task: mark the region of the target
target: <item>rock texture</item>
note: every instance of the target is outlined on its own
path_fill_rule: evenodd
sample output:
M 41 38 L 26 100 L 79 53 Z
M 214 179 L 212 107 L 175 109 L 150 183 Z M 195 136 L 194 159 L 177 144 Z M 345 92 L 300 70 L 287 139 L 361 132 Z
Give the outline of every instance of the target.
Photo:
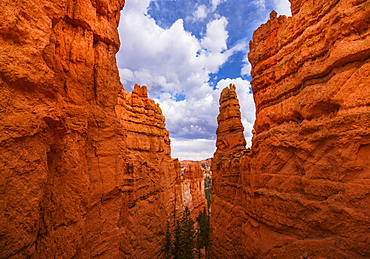
M 186 205 L 189 209 L 192 217 L 194 221 L 195 221 L 200 211 L 203 211 L 203 208 L 207 206 L 207 202 L 205 192 L 205 185 L 204 181 L 205 177 L 209 171 L 209 167 L 210 159 L 206 160 L 200 161 L 192 161 L 188 160 L 180 161 L 181 169 L 181 175 L 180 180 L 178 184 L 181 191 L 177 192 L 179 197 L 183 197 L 181 203 L 178 203 L 183 206 L 182 211 Z
M 255 32 L 250 47 L 249 59 L 252 65 L 252 85 L 256 108 L 255 132 L 250 153 L 237 146 L 223 154 L 223 147 L 218 147 L 212 165 L 214 184 L 214 202 L 212 206 L 212 223 L 215 229 L 213 255 L 217 258 L 245 258 L 370 258 L 369 240 L 370 212 L 369 202 L 370 184 L 370 81 L 370 5 L 368 1 L 321 1 L 291 0 L 293 16 L 288 18 L 272 13 L 269 21 Z M 223 228 L 223 224 L 229 224 L 231 229 Z M 226 246 L 223 242 L 231 242 L 232 246 Z
M 120 83 L 115 57 L 119 44 L 117 28 L 120 12 L 125 0 L 80 0 L 76 1 L 36 0 L 25 1 L 13 0 L 1 0 L 0 6 L 0 108 L 0 258 L 155 258 L 160 254 L 167 220 L 173 217 L 175 209 L 175 179 L 180 173 L 180 163 L 171 159 L 168 133 L 164 127 L 164 119 L 158 106 L 148 99 L 145 87 L 136 86 L 132 94 L 126 93 Z
M 176 208 L 182 204 L 175 204 L 175 196 L 182 198 L 182 193 L 176 194 L 176 181 L 180 176 L 180 163 L 176 160 L 171 159 L 169 134 L 165 127 L 165 119 L 158 104 L 148 98 L 146 86 L 135 85 L 132 94 L 126 92 L 122 90 L 118 98 L 118 103 L 114 108 L 122 126 L 126 131 L 125 145 L 128 153 L 126 161 L 124 175 L 122 176 L 123 183 L 119 188 L 124 194 L 124 206 L 121 210 L 119 221 L 123 235 L 121 239 L 120 250 L 124 251 L 124 257 L 131 258 L 153 258 L 160 255 L 163 248 L 166 223 L 177 216 Z
M 246 143 L 243 133 L 244 128 L 241 122 L 241 116 L 239 102 L 236 93 L 236 86 L 231 84 L 230 86 L 223 89 L 219 100 L 220 104 L 218 120 L 216 151 L 212 160 L 211 168 L 212 174 L 212 200 L 211 212 L 212 238 L 212 248 L 211 253 L 217 258 L 243 258 L 243 250 L 241 246 L 242 232 L 242 223 L 245 217 L 242 206 L 243 195 L 242 174 L 242 169 L 245 169 L 245 156 L 248 151 L 245 147 Z

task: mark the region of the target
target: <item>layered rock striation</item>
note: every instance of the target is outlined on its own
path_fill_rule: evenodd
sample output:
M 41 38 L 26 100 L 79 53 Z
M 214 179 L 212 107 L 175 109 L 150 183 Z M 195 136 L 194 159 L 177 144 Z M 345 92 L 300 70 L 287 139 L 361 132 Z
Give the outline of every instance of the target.
M 131 258 L 150 258 L 157 257 L 162 254 L 166 224 L 174 219 L 178 214 L 176 210 L 182 203 L 181 199 L 176 202 L 176 197 L 182 197 L 182 193 L 177 193 L 176 185 L 181 173 L 179 160 L 170 158 L 170 145 L 169 134 L 165 127 L 165 119 L 159 106 L 153 100 L 149 99 L 146 86 L 135 85 L 132 94 L 122 90 L 118 97 L 118 103 L 115 107 L 117 116 L 127 135 L 124 143 L 127 149 L 127 156 L 121 189 L 124 194 L 124 200 L 125 206 L 121 213 L 119 220 L 122 233 L 120 250 L 124 251 L 124 257 Z
M 125 92 L 120 82 L 115 57 L 119 47 L 117 27 L 124 0 L 106 1 L 59 1 L 49 0 L 11 1 L 5 0 L 0 2 L 0 122 L 0 197 L 0 258 L 154 258 L 161 254 L 167 220 L 173 217 L 175 209 L 175 178 L 180 175 L 180 164 L 170 158 L 169 140 L 160 108 L 153 101 L 148 99 L 145 87 L 136 86 L 132 94 Z
M 212 174 L 212 201 L 211 212 L 212 238 L 212 248 L 211 253 L 217 258 L 242 258 L 244 253 L 241 245 L 241 241 L 243 237 L 242 230 L 242 225 L 245 217 L 242 206 L 243 196 L 242 174 L 246 167 L 248 160 L 245 156 L 250 152 L 246 148 L 246 142 L 243 134 L 244 128 L 241 122 L 241 115 L 239 102 L 236 93 L 236 86 L 231 84 L 230 86 L 223 89 L 219 100 L 220 104 L 218 120 L 216 151 L 212 160 L 211 168 Z
M 273 11 L 270 20 L 256 31 L 250 44 L 249 59 L 252 65 L 252 86 L 256 107 L 255 129 L 250 153 L 243 151 L 237 146 L 221 156 L 223 147 L 218 147 L 212 164 L 214 183 L 214 202 L 212 206 L 212 223 L 214 227 L 214 239 L 230 242 L 237 248 L 233 249 L 216 240 L 212 252 L 215 258 L 224 258 L 225 253 L 231 258 L 366 258 L 370 256 L 369 241 L 370 210 L 368 205 L 370 189 L 370 166 L 368 158 L 370 151 L 370 25 L 370 4 L 366 1 L 292 1 L 292 17 L 278 16 Z M 226 172 L 236 172 L 237 184 L 230 185 L 231 180 L 225 177 Z M 221 228 L 223 224 L 228 224 L 232 218 L 239 219 L 232 229 Z M 215 211 L 222 211 L 224 216 L 214 215 Z

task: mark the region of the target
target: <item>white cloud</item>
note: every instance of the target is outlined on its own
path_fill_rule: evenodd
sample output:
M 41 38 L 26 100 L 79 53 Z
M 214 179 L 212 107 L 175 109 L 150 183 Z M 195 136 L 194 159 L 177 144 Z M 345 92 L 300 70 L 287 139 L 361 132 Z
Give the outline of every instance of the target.
M 246 75 L 244 76 L 251 75 L 251 65 L 248 59 L 248 54 L 246 54 L 243 60 L 243 64 L 244 63 L 241 69 L 241 75 Z
M 202 41 L 202 47 L 211 52 L 215 53 L 224 51 L 227 47 L 227 43 L 226 42 L 228 37 L 228 33 L 226 29 L 227 23 L 228 23 L 226 18 L 225 17 L 221 17 L 219 18 L 214 20 L 207 24 L 207 31 L 206 36 Z
M 212 11 L 215 11 L 216 10 L 218 5 L 222 3 L 228 1 L 226 0 L 212 0 L 211 5 L 212 3 Z
M 282 15 L 291 16 L 290 2 L 287 0 L 273 0 L 275 8 L 278 14 Z
M 193 15 L 193 19 L 197 21 L 198 20 L 202 20 L 207 17 L 208 13 L 208 10 L 206 6 L 204 5 L 199 5 L 195 11 L 194 11 Z
M 241 69 L 241 75 L 251 75 L 251 64 L 248 62 L 246 62 Z
M 265 10 L 266 8 L 266 0 L 254 0 L 252 3 L 257 7 L 262 9 Z
M 196 161 L 203 160 L 207 158 L 213 157 L 213 153 L 214 153 L 216 148 L 215 145 L 215 140 L 211 139 L 198 139 L 192 140 L 171 138 L 172 153 L 172 157 L 176 158 L 179 157 L 183 160 L 192 160 Z
M 238 45 L 228 49 L 226 43 L 228 36 L 226 29 L 227 21 L 225 17 L 218 18 L 210 22 L 207 26 L 207 33 L 203 39 L 199 40 L 193 35 L 184 29 L 183 22 L 180 18 L 168 29 L 164 29 L 158 26 L 152 18 L 147 15 L 143 15 L 147 10 L 142 5 L 142 10 L 132 9 L 124 10 L 119 28 L 122 43 L 122 47 L 120 51 L 117 55 L 118 65 L 120 69 L 127 69 L 120 73 L 122 81 L 129 91 L 134 83 L 143 84 L 147 85 L 152 98 L 158 96 L 161 91 L 170 91 L 175 94 L 180 93 L 185 89 L 184 94 L 192 94 L 194 90 L 209 80 L 209 73 L 216 73 L 219 69 L 235 51 L 239 51 L 240 46 Z M 133 5 L 137 0 L 126 3 Z

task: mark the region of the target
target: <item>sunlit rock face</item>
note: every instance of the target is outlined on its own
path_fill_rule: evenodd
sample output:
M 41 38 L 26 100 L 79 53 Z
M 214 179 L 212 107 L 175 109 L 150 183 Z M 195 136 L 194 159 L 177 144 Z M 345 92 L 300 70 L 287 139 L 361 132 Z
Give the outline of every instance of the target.
M 42 0 L 18 1 L 1 0 L 0 5 L 0 105 L 0 207 L 0 258 L 156 258 L 161 252 L 167 220 L 172 219 L 175 209 L 175 179 L 180 173 L 180 163 L 171 159 L 169 140 L 160 108 L 153 101 L 148 99 L 145 87 L 136 86 L 132 94 L 125 92 L 120 82 L 115 57 L 119 44 L 117 27 L 124 0 L 106 1 L 66 1 Z
M 212 191 L 211 224 L 213 229 L 212 234 L 212 249 L 211 253 L 217 258 L 239 258 L 243 257 L 243 249 L 241 245 L 243 236 L 242 231 L 242 224 L 245 218 L 242 207 L 243 187 L 242 182 L 242 174 L 248 165 L 248 159 L 247 155 L 248 151 L 245 147 L 246 143 L 243 133 L 244 128 L 241 122 L 241 116 L 239 102 L 236 93 L 236 85 L 231 85 L 223 89 L 220 98 L 220 112 L 218 118 L 217 141 L 216 143 L 217 149 L 212 160 L 211 168 L 212 174 Z
M 256 108 L 255 130 L 250 153 L 240 148 L 234 148 L 220 156 L 222 149 L 216 151 L 212 165 L 214 189 L 211 221 L 214 227 L 214 238 L 213 257 L 218 258 L 366 258 L 370 256 L 369 236 L 370 210 L 369 204 L 370 182 L 370 84 L 370 4 L 366 1 L 292 1 L 292 17 L 278 16 L 273 12 L 268 22 L 257 29 L 250 44 L 249 59 L 252 65 L 252 85 Z M 229 242 L 234 246 L 227 246 L 224 242 Z

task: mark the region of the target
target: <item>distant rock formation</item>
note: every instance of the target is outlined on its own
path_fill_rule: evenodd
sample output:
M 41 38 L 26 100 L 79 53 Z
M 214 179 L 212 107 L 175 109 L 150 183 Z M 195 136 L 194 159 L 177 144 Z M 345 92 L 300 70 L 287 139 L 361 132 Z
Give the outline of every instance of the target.
M 370 6 L 368 1 L 319 1 L 291 0 L 293 17 L 272 15 L 270 20 L 255 32 L 250 47 L 249 59 L 252 65 L 252 86 L 256 107 L 256 120 L 250 153 L 236 146 L 223 154 L 221 144 L 216 152 L 212 164 L 214 189 L 211 221 L 214 228 L 213 257 L 221 258 L 370 258 L 370 210 L 369 203 L 370 183 L 370 107 Z M 222 143 L 225 136 L 220 135 Z
M 183 207 L 187 206 L 191 213 L 193 220 L 197 220 L 196 219 L 200 211 L 203 211 L 203 208 L 207 206 L 207 202 L 205 192 L 205 177 L 210 174 L 210 159 L 200 161 L 192 161 L 188 160 L 180 161 L 181 169 L 181 176 L 178 183 L 180 189 L 177 193 L 182 196 L 182 202 L 177 204 L 182 204 Z M 185 208 L 179 208 L 181 212 Z
M 181 175 L 180 163 L 170 158 L 170 143 L 160 108 L 152 100 L 148 99 L 146 87 L 136 86 L 132 94 L 125 92 L 120 82 L 115 57 L 120 44 L 117 29 L 120 13 L 125 0 L 105 1 L 68 1 L 44 0 L 17 1 L 3 0 L 0 4 L 0 114 L 0 258 L 156 258 L 161 254 L 167 221 L 176 216 L 175 203 L 176 179 Z

